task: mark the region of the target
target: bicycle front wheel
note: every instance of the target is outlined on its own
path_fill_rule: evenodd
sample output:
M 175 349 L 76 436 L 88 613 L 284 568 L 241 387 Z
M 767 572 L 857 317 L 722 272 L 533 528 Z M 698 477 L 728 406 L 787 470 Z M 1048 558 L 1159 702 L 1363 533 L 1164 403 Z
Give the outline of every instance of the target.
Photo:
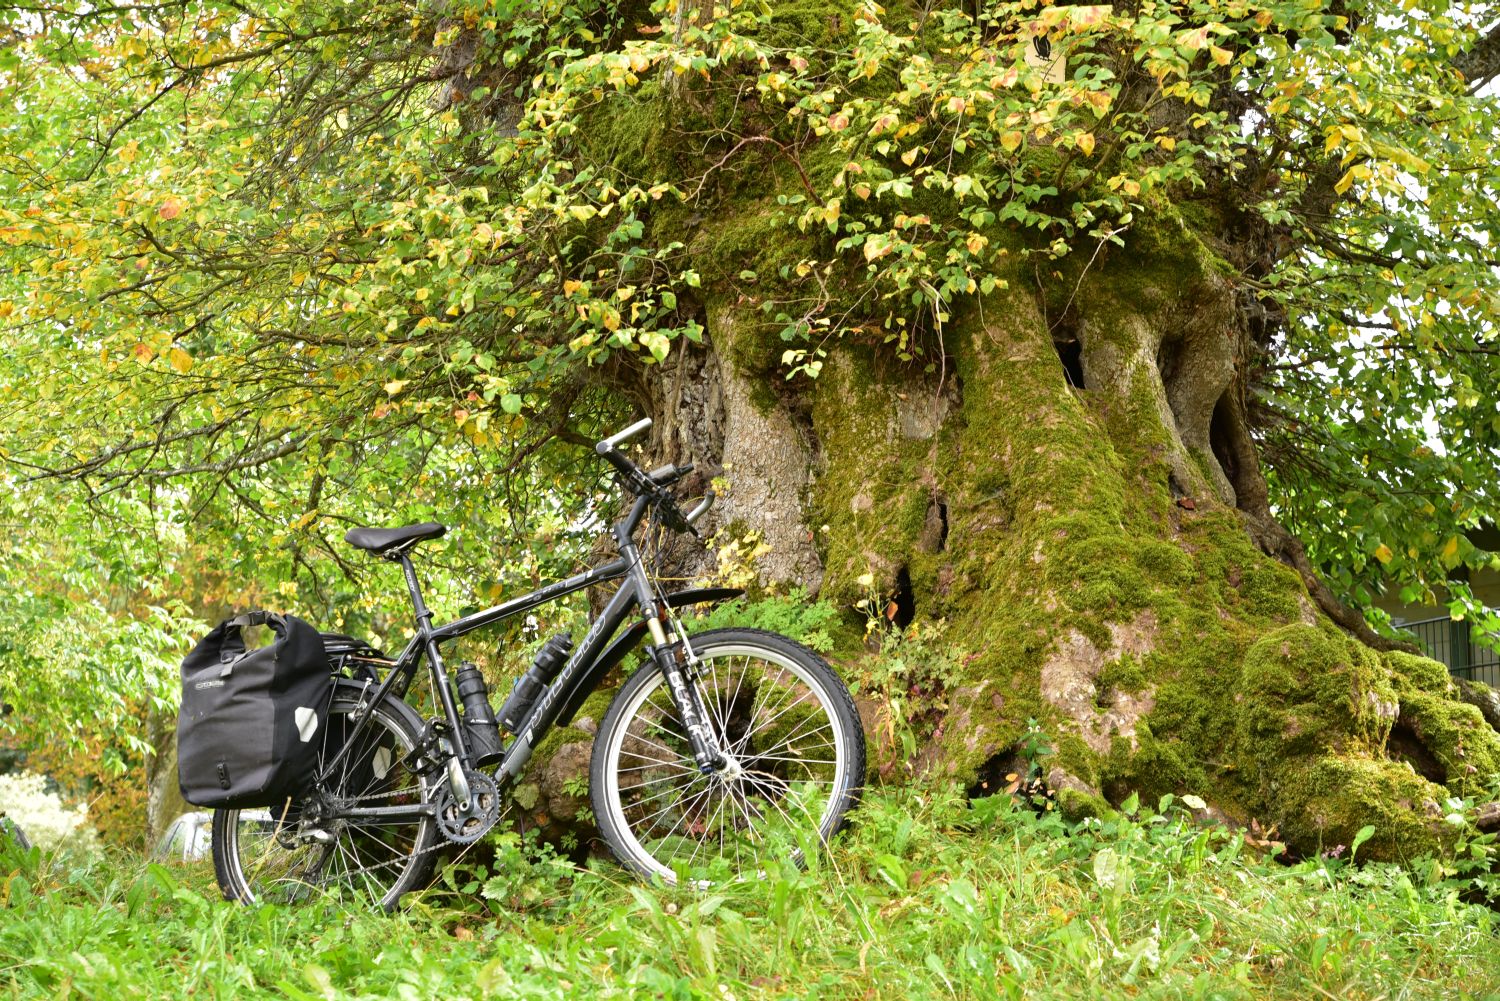
M 214 812 L 211 841 L 217 879 L 226 899 L 250 903 L 260 901 L 295 902 L 321 896 L 391 909 L 407 891 L 423 885 L 431 873 L 437 829 L 431 816 L 409 814 L 385 818 L 355 818 L 339 815 L 342 808 L 414 807 L 428 801 L 428 778 L 413 769 L 407 759 L 420 737 L 420 723 L 413 712 L 396 700 L 388 699 L 370 709 L 370 718 L 322 789 L 288 809 L 221 809 Z M 361 690 L 340 686 L 332 700 L 319 761 L 319 773 L 354 734 L 354 719 L 361 702 Z
M 721 629 L 699 634 L 690 640 L 700 663 L 696 682 L 712 729 L 728 759 L 725 769 L 707 776 L 699 771 L 665 679 L 654 661 L 648 661 L 620 688 L 596 734 L 591 764 L 591 800 L 599 829 L 617 858 L 640 875 L 675 882 L 681 872 L 697 879 L 760 874 L 773 858 L 803 864 L 807 852 L 825 844 L 857 800 L 864 779 L 864 733 L 847 687 L 816 653 L 784 637 L 754 629 Z

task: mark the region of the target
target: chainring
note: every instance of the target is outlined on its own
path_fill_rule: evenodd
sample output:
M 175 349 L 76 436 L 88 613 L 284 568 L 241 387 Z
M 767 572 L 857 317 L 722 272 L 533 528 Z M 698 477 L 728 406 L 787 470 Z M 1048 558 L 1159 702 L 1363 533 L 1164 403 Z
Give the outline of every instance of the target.
M 433 800 L 439 830 L 448 841 L 457 844 L 470 844 L 484 836 L 498 821 L 501 811 L 501 798 L 497 785 L 490 776 L 477 771 L 467 773 L 466 777 L 470 790 L 470 802 L 468 811 L 461 810 L 447 782 L 441 783 Z

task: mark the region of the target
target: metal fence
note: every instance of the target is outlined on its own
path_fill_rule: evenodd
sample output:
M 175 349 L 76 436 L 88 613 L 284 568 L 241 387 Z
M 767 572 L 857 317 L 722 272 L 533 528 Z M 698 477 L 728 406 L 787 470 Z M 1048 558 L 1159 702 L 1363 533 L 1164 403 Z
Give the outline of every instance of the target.
M 1475 642 L 1469 621 L 1455 621 L 1447 617 L 1441 617 L 1411 622 L 1398 623 L 1399 627 L 1415 634 L 1419 644 L 1431 657 L 1444 663 L 1455 677 L 1479 681 L 1500 689 L 1500 654 Z

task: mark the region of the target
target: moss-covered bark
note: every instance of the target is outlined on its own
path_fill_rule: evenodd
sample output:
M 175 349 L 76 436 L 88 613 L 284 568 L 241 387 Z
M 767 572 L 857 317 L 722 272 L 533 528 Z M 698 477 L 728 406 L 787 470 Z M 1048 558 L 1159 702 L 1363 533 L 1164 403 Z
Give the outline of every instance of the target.
M 909 766 L 969 781 L 1012 759 L 1034 718 L 1057 748 L 1050 774 L 1065 807 L 1082 812 L 1135 793 L 1197 793 L 1231 819 L 1275 829 L 1301 852 L 1348 843 L 1368 823 L 1378 832 L 1363 852 L 1396 859 L 1443 848 L 1450 836 L 1438 807 L 1451 795 L 1479 796 L 1500 770 L 1500 740 L 1477 708 L 1462 703 L 1439 664 L 1364 646 L 1372 634 L 1321 585 L 1298 545 L 1275 521 L 1250 428 L 1250 339 L 1223 240 L 1233 222 L 1158 198 L 1134 221 L 1122 247 L 1041 267 L 1017 234 L 997 224 L 985 236 L 1017 263 L 994 293 L 954 308 L 917 362 L 902 362 L 875 337 L 833 340 L 819 379 L 786 381 L 774 312 L 809 292 L 789 279 L 801 260 L 831 257 L 827 233 L 792 227 L 777 198 L 844 169 L 818 145 L 737 144 L 726 158 L 707 161 L 689 139 L 740 113 L 688 88 L 646 88 L 626 108 L 605 100 L 592 154 L 637 178 L 698 177 L 696 208 L 662 208 L 650 224 L 677 241 L 703 278 L 708 348 L 682 350 L 633 390 L 665 429 L 656 442 L 663 459 L 689 459 L 731 481 L 719 524 L 757 532 L 772 545 L 766 576 L 820 589 L 823 597 L 847 608 L 876 594 L 900 624 L 943 622 L 941 665 L 904 679 L 900 710 L 921 738 Z M 852 309 L 863 300 L 857 262 L 817 277 L 826 301 Z M 870 716 L 894 733 L 893 707 L 870 706 Z M 811 11 L 809 24 L 834 31 L 848 24 Z M 696 393 L 650 387 L 700 384 Z
M 1078 813 L 1138 793 L 1195 793 L 1236 822 L 1258 821 L 1304 853 L 1349 843 L 1366 823 L 1377 828 L 1363 854 L 1398 859 L 1443 849 L 1453 836 L 1439 806 L 1451 795 L 1479 795 L 1500 769 L 1500 741 L 1475 707 L 1461 703 L 1442 666 L 1407 654 L 1376 652 L 1331 623 L 1310 599 L 1301 576 L 1256 545 L 1254 516 L 1236 504 L 1248 471 L 1224 469 L 1209 418 L 1235 376 L 1233 310 L 1213 297 L 1231 294 L 1204 245 L 1155 232 L 1100 270 L 1039 292 L 1024 274 L 949 324 L 941 373 L 901 364 L 874 346 L 838 345 L 816 383 L 762 398 L 767 426 L 781 422 L 787 436 L 762 435 L 753 448 L 805 457 L 808 473 L 796 538 L 814 540 L 824 598 L 850 607 L 873 590 L 918 622 L 944 621 L 949 666 L 924 689 L 913 768 L 969 781 L 1012 755 L 1035 718 L 1057 749 L 1050 774 L 1064 807 Z M 765 364 L 742 348 L 756 317 L 726 309 L 718 318 L 724 380 L 765 381 Z M 1073 385 L 1057 350 L 1057 296 L 1072 297 L 1066 322 L 1083 342 L 1084 387 Z M 767 532 L 788 536 L 784 511 L 763 511 Z M 1161 370 L 1163 345 L 1176 352 L 1172 373 Z M 756 528 L 757 511 L 739 510 L 736 516 Z

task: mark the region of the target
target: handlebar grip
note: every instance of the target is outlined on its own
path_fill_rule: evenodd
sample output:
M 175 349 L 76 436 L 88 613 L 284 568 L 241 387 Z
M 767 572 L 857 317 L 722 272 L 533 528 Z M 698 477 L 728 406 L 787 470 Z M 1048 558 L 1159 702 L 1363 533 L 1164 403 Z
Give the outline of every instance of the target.
M 601 455 L 605 455 L 617 448 L 619 445 L 650 428 L 654 422 L 649 418 L 645 418 L 612 436 L 601 441 L 596 444 L 596 452 Z

